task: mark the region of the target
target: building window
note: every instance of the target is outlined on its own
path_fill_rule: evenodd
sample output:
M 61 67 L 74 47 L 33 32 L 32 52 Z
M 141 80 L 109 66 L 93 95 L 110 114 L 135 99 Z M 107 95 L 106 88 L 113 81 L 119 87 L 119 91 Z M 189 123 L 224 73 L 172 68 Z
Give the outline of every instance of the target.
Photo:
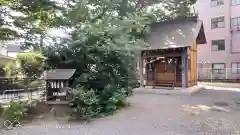
M 219 28 L 224 28 L 225 26 L 224 17 L 223 16 L 221 17 L 212 18 L 211 21 L 211 25 L 212 29 Z
M 232 5 L 236 5 L 240 4 L 240 0 L 232 0 Z
M 212 51 L 220 51 L 225 50 L 225 40 L 212 40 Z
M 235 62 L 231 64 L 231 72 L 234 74 L 240 74 L 240 62 Z
M 211 0 L 211 5 L 212 7 L 219 6 L 224 4 L 224 1 L 222 0 Z
M 212 66 L 212 73 L 215 74 L 224 74 L 225 72 L 225 64 L 223 63 L 213 63 Z
M 239 29 L 240 25 L 240 17 L 236 17 L 231 19 L 231 24 L 232 28 L 234 28 L 238 27 Z

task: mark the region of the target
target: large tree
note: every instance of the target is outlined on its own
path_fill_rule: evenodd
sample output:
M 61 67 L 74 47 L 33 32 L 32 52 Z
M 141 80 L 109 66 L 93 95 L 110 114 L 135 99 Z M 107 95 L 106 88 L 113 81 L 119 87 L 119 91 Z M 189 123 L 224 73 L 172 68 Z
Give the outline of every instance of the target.
M 39 50 L 43 44 L 43 40 L 46 36 L 47 38 L 47 33 L 50 28 L 53 28 L 59 26 L 58 19 L 62 10 L 64 9 L 63 3 L 57 3 L 56 1 L 48 0 L 30 0 L 32 1 L 26 0 L 0 0 L 0 41 L 10 41 L 14 40 L 23 41 L 21 42 L 25 48 L 31 48 L 35 50 Z
M 79 18 L 81 23 L 84 19 L 95 21 L 100 19 L 102 15 L 104 16 L 106 12 L 109 12 L 106 6 L 106 2 L 96 1 L 98 0 L 92 1 L 72 0 L 63 0 L 59 1 L 53 0 L 0 0 L 0 41 L 5 41 L 22 39 L 21 40 L 25 48 L 31 48 L 35 50 L 39 50 L 44 43 L 44 39 L 48 39 L 47 31 L 52 28 L 67 28 L 65 27 L 73 28 L 79 22 Z M 197 0 L 116 0 L 111 3 L 115 3 L 115 7 L 119 12 L 120 16 L 124 16 L 127 14 L 135 12 L 142 12 L 147 6 L 155 4 L 161 4 L 161 8 L 151 15 L 157 14 L 161 18 L 158 20 L 163 20 L 164 16 L 164 13 L 168 13 L 168 17 L 186 16 L 186 12 L 189 12 L 189 5 L 192 5 Z M 81 8 L 84 4 L 91 5 L 93 8 L 95 4 L 98 8 L 93 9 L 88 7 Z M 86 16 L 86 11 L 90 17 L 91 13 L 91 18 L 83 18 L 83 16 Z M 82 4 L 82 6 L 78 6 Z M 95 13 L 93 12 L 98 11 Z
M 6 29 L 13 36 L 5 37 L 1 39 L 13 39 L 18 36 L 25 40 L 25 48 L 30 46 L 37 50 L 42 48 L 46 59 L 46 65 L 49 68 L 72 68 L 77 70 L 72 81 L 71 79 L 71 85 L 77 87 L 71 106 L 72 106 L 75 114 L 80 117 L 83 115 L 93 116 L 112 113 L 121 106 L 126 96 L 132 89 L 137 82 L 137 61 L 138 55 L 141 49 L 145 44 L 144 40 L 144 36 L 148 31 L 148 26 L 153 22 L 166 20 L 181 17 L 185 17 L 189 15 L 190 7 L 194 2 L 194 0 L 103 0 L 68 0 L 61 3 L 57 3 L 50 0 L 17 0 L 0 0 L 1 4 L 1 8 L 5 8 L 6 12 L 1 18 L 4 23 L 10 20 L 9 24 L 22 31 Z M 51 28 L 58 28 L 69 29 L 69 37 L 64 39 L 52 46 L 42 46 L 43 38 L 46 38 L 46 31 Z M 13 10 L 22 14 L 18 16 L 12 16 Z M 6 19 L 6 15 L 13 19 Z M 0 26 L 1 30 L 5 28 Z
M 76 0 L 69 5 L 68 10 L 64 11 L 62 18 L 62 25 L 71 29 L 70 38 L 67 39 L 59 45 L 46 47 L 44 52 L 47 59 L 47 65 L 51 68 L 74 68 L 76 71 L 72 85 L 78 87 L 75 97 L 72 103 L 74 108 L 75 114 L 88 115 L 96 113 L 98 114 L 111 112 L 117 109 L 119 104 L 125 99 L 123 95 L 131 91 L 137 81 L 137 60 L 140 50 L 145 44 L 144 39 L 144 35 L 147 31 L 150 24 L 155 21 L 162 21 L 179 17 L 185 17 L 189 15 L 190 0 L 185 0 L 179 3 L 180 5 L 176 4 L 176 1 L 163 1 L 158 3 L 158 7 L 152 3 L 145 4 L 141 1 L 133 0 Z M 83 88 L 87 93 L 81 91 Z

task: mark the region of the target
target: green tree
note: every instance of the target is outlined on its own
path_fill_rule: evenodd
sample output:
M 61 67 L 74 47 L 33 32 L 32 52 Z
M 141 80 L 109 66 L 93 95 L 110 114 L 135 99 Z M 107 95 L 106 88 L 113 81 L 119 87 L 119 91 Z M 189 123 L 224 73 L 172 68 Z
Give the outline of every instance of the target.
M 147 31 L 150 24 L 155 21 L 163 21 L 167 19 L 173 19 L 179 17 L 185 17 L 189 15 L 189 0 L 179 3 L 180 6 L 171 1 L 161 1 L 162 8 L 156 8 L 147 6 L 135 0 L 83 0 L 79 0 L 72 3 L 62 17 L 63 26 L 71 28 L 72 30 L 70 38 L 65 40 L 58 46 L 51 46 L 44 48 L 44 54 L 46 58 L 46 62 L 49 68 L 74 68 L 76 71 L 72 85 L 77 87 L 74 97 L 72 102 L 74 113 L 78 113 L 76 116 L 80 117 L 85 114 L 98 115 L 108 115 L 120 108 L 120 106 L 123 106 L 126 95 L 130 94 L 137 81 L 136 68 L 138 55 L 142 47 L 145 46 L 144 35 Z M 94 99 L 94 105 L 93 103 L 90 108 L 83 109 L 78 107 L 89 105 L 84 100 L 89 96 L 88 90 L 91 90 L 91 95 Z M 82 112 L 87 109 L 90 112 Z M 184 13 L 181 12 L 184 6 Z M 86 95 L 87 97 L 82 97 L 82 95 Z
M 5 65 L 4 66 L 4 70 L 7 77 L 17 78 L 17 77 L 21 75 L 20 72 L 21 74 L 20 66 L 18 66 L 16 62 L 10 62 Z
M 17 55 L 17 61 L 20 65 L 20 69 L 26 77 L 34 78 L 38 77 L 43 73 L 45 65 L 45 59 L 42 55 L 41 53 L 33 52 L 29 52 L 27 53 L 21 53 Z
M 47 32 L 50 28 L 53 28 L 59 26 L 58 19 L 57 19 L 60 13 L 64 8 L 62 5 L 58 3 L 51 0 L 30 0 L 32 1 L 26 0 L 0 0 L 0 41 L 19 40 L 23 40 L 23 47 L 27 49 L 40 50 L 43 45 L 44 39 L 48 37 Z

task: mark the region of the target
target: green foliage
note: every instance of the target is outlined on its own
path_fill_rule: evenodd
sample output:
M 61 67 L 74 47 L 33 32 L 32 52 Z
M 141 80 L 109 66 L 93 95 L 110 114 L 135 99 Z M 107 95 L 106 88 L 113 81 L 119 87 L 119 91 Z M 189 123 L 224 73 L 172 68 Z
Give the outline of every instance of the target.
M 45 58 L 41 55 L 43 54 L 33 52 L 30 52 L 26 53 L 21 53 L 17 55 L 17 61 L 15 62 L 11 62 L 7 64 L 4 66 L 4 70 L 6 74 L 12 81 L 8 81 L 9 85 L 14 88 L 19 89 L 32 88 L 36 88 L 41 87 L 43 83 L 42 81 L 37 79 L 37 77 L 41 77 L 39 76 L 43 73 L 45 65 Z
M 112 1 L 108 0 L 103 1 L 89 0 L 82 1 L 82 0 L 53 1 L 51 0 L 34 0 L 30 2 L 27 0 L 0 0 L 0 40 L 6 41 L 10 40 L 19 39 L 19 38 L 24 40 L 23 47 L 27 49 L 40 50 L 47 43 L 44 43 L 44 39 L 49 38 L 47 31 L 52 28 L 79 28 L 83 25 L 78 25 L 83 22 L 86 23 L 98 22 L 104 20 L 106 16 L 117 18 L 128 19 L 127 16 L 135 14 L 144 14 L 148 16 L 157 20 L 163 20 L 180 16 L 186 16 L 190 12 L 189 7 L 194 4 L 196 0 L 131 0 L 116 0 Z M 161 6 L 150 12 L 146 12 L 149 6 L 153 6 L 160 3 Z
M 8 64 L 4 65 L 4 68 L 3 68 L 5 72 L 7 77 L 10 77 L 17 78 L 21 73 L 19 66 L 15 63 L 17 62 L 9 62 L 11 63 L 6 63 Z
M 38 77 L 42 72 L 45 65 L 49 68 L 77 69 L 73 80 L 70 81 L 73 87 L 77 87 L 74 91 L 73 95 L 74 97 L 71 106 L 74 109 L 72 115 L 77 118 L 81 118 L 85 119 L 91 117 L 109 115 L 124 106 L 126 96 L 132 94 L 132 88 L 137 86 L 137 62 L 140 51 L 145 45 L 144 37 L 148 29 L 149 25 L 153 22 L 189 16 L 190 6 L 196 2 L 196 0 L 155 0 L 151 1 L 141 0 L 106 0 L 102 1 L 96 0 L 69 0 L 58 3 L 51 0 L 35 0 L 31 2 L 24 0 L 17 1 L 13 0 L 0 0 L 1 4 L 0 17 L 0 32 L 2 28 L 5 34 L 0 40 L 12 39 L 19 36 L 24 39 L 24 47 L 36 50 L 41 50 L 46 58 L 46 64 L 44 62 L 44 57 L 37 53 L 27 53 L 18 55 L 17 59 L 20 64 L 21 71 L 28 77 Z M 71 30 L 69 39 L 62 39 L 60 44 L 56 42 L 55 46 L 44 46 L 44 41 L 47 37 L 47 30 L 51 28 L 70 28 Z M 4 16 L 9 16 L 12 20 L 11 25 L 25 32 L 20 32 L 8 29 L 4 30 L 4 26 L 8 23 Z M 15 11 L 23 14 L 18 16 L 12 16 L 9 11 Z M 155 5 L 160 3 L 160 7 L 154 7 Z M 8 67 L 12 70 L 16 67 Z M 9 74 L 17 74 L 11 71 Z
M 27 109 L 26 113 L 28 114 L 32 114 L 33 113 L 35 108 L 36 108 L 37 104 L 41 101 L 34 99 L 36 100 L 28 100 L 20 102 L 24 107 L 25 108 Z
M 13 125 L 11 126 L 16 126 L 15 124 L 19 124 L 27 115 L 32 113 L 32 111 L 36 106 L 39 101 L 37 100 L 29 100 L 25 101 L 11 101 L 8 106 L 3 108 L 3 106 L 1 106 L 1 112 L 2 110 L 1 117 L 2 117 L 4 121 L 10 121 L 11 123 L 4 123 L 7 124 L 11 124 L 12 122 Z M 4 125 L 6 126 L 8 125 Z
M 40 76 L 44 70 L 45 64 L 45 59 L 42 55 L 41 53 L 35 52 L 28 52 L 24 53 L 21 53 L 17 55 L 17 61 L 15 62 L 11 62 L 5 65 L 4 67 L 4 71 L 5 71 L 7 76 L 9 77 L 16 78 L 28 77 L 35 78 Z
M 8 104 L 10 105 L 4 109 L 3 116 L 2 116 L 4 120 L 7 120 L 14 124 L 19 124 L 15 122 L 18 122 L 16 121 L 20 122 L 27 114 L 27 107 L 26 109 L 25 104 L 21 103 L 23 102 L 12 101 Z
M 42 57 L 41 53 L 31 52 L 27 52 L 29 53 L 21 53 L 17 55 L 17 61 L 19 62 L 20 66 L 20 67 L 23 72 L 27 77 L 31 77 L 35 78 L 40 76 L 44 70 L 44 60 L 45 62 L 43 55 Z
M 46 47 L 43 51 L 48 68 L 72 68 L 77 70 L 71 83 L 73 87 L 82 87 L 80 88 L 76 88 L 72 103 L 73 115 L 78 118 L 87 118 L 89 117 L 109 115 L 125 105 L 126 96 L 132 94 L 132 88 L 136 86 L 138 82 L 137 71 L 137 62 L 140 51 L 145 45 L 144 37 L 150 24 L 155 21 L 163 21 L 167 19 L 173 19 L 179 17 L 187 16 L 189 9 L 188 5 L 191 4 L 189 0 L 184 0 L 183 2 L 169 1 L 164 0 L 160 2 L 162 4 L 162 8 L 149 7 L 139 4 L 137 0 L 126 0 L 118 1 L 106 0 L 102 1 L 90 0 L 84 1 L 76 1 L 71 4 L 68 9 L 63 15 L 63 26 L 73 28 L 70 38 L 65 40 L 59 45 Z M 185 15 L 182 11 L 186 13 Z
M 88 119 L 92 117 L 105 116 L 113 114 L 114 112 L 123 107 L 127 104 L 125 102 L 126 96 L 126 92 L 124 89 L 120 89 L 113 85 L 109 85 L 101 91 L 97 91 L 92 89 L 85 89 L 81 87 L 76 88 L 72 93 L 73 97 L 71 103 L 70 101 L 70 106 L 72 109 L 71 117 L 72 116 L 77 119 Z
M 93 90 L 85 90 L 82 88 L 78 88 L 72 91 L 74 92 L 72 93 L 73 97 L 71 103 L 70 101 L 70 106 L 72 109 L 71 116 L 77 119 L 87 119 L 91 117 L 96 116 L 96 115 L 98 111 L 99 110 L 95 110 L 98 102 L 98 100 Z
M 12 40 L 21 39 L 21 43 L 25 49 L 31 49 L 39 51 L 44 44 L 41 40 L 48 37 L 47 33 L 49 29 L 57 27 L 61 27 L 60 26 L 58 19 L 61 14 L 61 12 L 65 10 L 64 3 L 56 1 L 48 0 L 31 0 L 33 1 L 25 0 L 0 0 L 0 41 L 7 41 Z
M 99 115 L 101 116 L 105 116 L 113 114 L 116 111 L 121 108 L 125 106 L 126 104 L 125 100 L 127 96 L 126 94 L 126 90 L 124 88 L 120 88 L 114 85 L 108 85 L 101 91 L 96 92 L 99 93 L 99 104 L 100 110 Z
M 0 104 L 0 116 L 2 116 L 4 111 L 4 108 L 2 104 Z
M 30 88 L 37 88 L 41 87 L 44 83 L 44 81 L 42 80 L 37 80 L 39 79 L 29 82 L 27 86 Z

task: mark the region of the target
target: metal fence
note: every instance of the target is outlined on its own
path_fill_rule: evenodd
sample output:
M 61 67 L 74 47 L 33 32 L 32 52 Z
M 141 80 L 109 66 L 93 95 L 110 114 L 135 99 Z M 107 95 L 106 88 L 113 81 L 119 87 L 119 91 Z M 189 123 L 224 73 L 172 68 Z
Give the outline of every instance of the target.
M 240 82 L 240 69 L 227 68 L 223 69 L 219 69 L 205 68 L 198 68 L 198 80 L 201 81 L 211 81 L 228 82 Z
M 32 78 L 24 78 L 20 79 L 16 78 L 0 78 L 0 103 L 4 103 L 8 102 L 12 100 L 22 100 L 33 99 L 37 99 L 41 98 L 44 94 L 46 90 L 46 84 L 45 80 L 38 79 Z

